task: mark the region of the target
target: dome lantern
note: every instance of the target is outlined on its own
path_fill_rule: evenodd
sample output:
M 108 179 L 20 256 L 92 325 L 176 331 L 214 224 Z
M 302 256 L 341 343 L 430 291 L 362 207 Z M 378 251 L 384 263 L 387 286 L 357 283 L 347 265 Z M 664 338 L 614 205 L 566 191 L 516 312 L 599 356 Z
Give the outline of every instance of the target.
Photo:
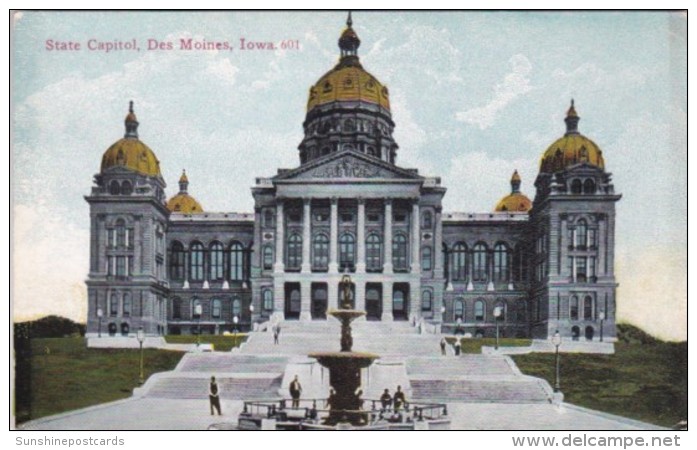
M 527 212 L 532 208 L 532 204 L 529 198 L 520 192 L 521 178 L 516 169 L 510 179 L 511 187 L 511 193 L 500 200 L 495 207 L 495 212 Z
M 571 99 L 571 104 L 566 116 L 565 121 L 567 128 L 565 136 L 566 135 L 579 134 L 578 128 L 578 124 L 581 118 L 578 116 L 574 106 L 574 101 L 575 100 Z
M 519 193 L 520 191 L 521 179 L 516 169 L 513 174 L 511 178 L 511 192 L 514 193 Z
M 185 169 L 183 169 L 183 171 L 179 181 L 180 194 L 186 194 L 188 191 L 188 184 L 189 184 Z
M 126 132 L 124 136 L 126 138 L 133 138 L 137 139 L 138 137 L 137 129 L 139 124 L 135 115 L 133 106 L 134 102 L 131 100 L 129 103 L 129 112 L 125 119 L 125 124 Z
M 188 194 L 188 187 L 189 181 L 184 169 L 179 181 L 180 192 L 168 200 L 166 206 L 169 211 L 178 213 L 189 214 L 196 214 L 203 213 L 204 211 L 200 203 L 195 198 Z
M 349 12 L 346 23 L 347 27 L 344 31 L 339 39 L 338 44 L 341 51 L 341 59 L 343 60 L 346 58 L 357 59 L 357 51 L 360 44 L 360 40 L 355 32 L 352 28 L 352 23 L 351 12 Z

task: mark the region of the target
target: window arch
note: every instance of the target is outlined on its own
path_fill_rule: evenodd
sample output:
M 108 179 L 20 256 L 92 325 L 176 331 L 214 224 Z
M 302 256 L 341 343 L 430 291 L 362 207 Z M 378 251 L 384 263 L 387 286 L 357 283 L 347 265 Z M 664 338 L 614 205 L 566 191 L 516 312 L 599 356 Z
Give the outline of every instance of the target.
M 132 304 L 131 295 L 128 291 L 123 294 L 122 303 L 122 308 L 123 314 L 121 314 L 125 317 L 130 317 L 132 313 Z
M 237 316 L 239 320 L 240 318 L 241 320 L 241 316 L 242 306 L 241 308 L 242 303 L 239 297 L 234 297 L 232 301 L 232 313 L 233 317 Z
M 570 302 L 570 309 L 569 313 L 570 317 L 570 320 L 578 320 L 579 316 L 579 302 L 578 297 L 574 295 L 574 296 L 571 297 Z
M 329 239 L 326 234 L 321 233 L 314 236 L 312 249 L 313 251 L 313 262 L 312 266 L 313 270 L 328 270 L 329 248 Z
M 463 299 L 459 298 L 455 300 L 454 304 L 454 308 L 453 312 L 454 316 L 454 320 L 457 321 L 459 319 L 463 321 L 465 320 L 465 303 Z
M 182 302 L 180 298 L 176 297 L 172 299 L 172 319 L 181 319 L 182 317 Z
M 463 281 L 467 279 L 467 246 L 463 243 L 457 243 L 452 250 L 452 267 L 450 272 L 452 280 L 457 281 Z
M 186 252 L 182 243 L 178 241 L 173 241 L 171 248 L 170 273 L 171 280 L 183 280 L 186 275 Z
M 273 294 L 272 290 L 268 289 L 265 289 L 262 294 L 263 298 L 263 309 L 267 311 L 272 311 L 273 309 Z
M 425 211 L 423 214 L 423 219 L 422 224 L 423 228 L 428 229 L 432 228 L 432 215 L 430 211 Z
M 594 305 L 593 298 L 590 296 L 586 296 L 584 299 L 583 312 L 583 316 L 584 320 L 593 320 L 594 312 Z
M 263 248 L 263 266 L 264 270 L 270 270 L 273 268 L 273 264 L 274 256 L 272 246 L 268 245 Z
M 195 281 L 199 281 L 203 280 L 204 276 L 204 246 L 199 242 L 194 242 L 190 247 L 190 280 Z
M 421 261 L 421 269 L 425 271 L 430 271 L 432 268 L 432 252 L 431 247 L 426 246 L 422 248 Z
M 582 182 L 578 179 L 574 179 L 571 184 L 571 190 L 572 194 L 581 194 L 582 192 Z
M 339 244 L 339 255 L 340 269 L 353 269 L 355 260 L 355 238 L 349 233 L 345 233 L 340 237 Z
M 477 300 L 474 305 L 474 317 L 475 321 L 484 321 L 485 319 L 485 305 L 483 300 Z
M 497 243 L 494 248 L 494 258 L 493 277 L 495 281 L 505 282 L 509 280 L 510 276 L 509 271 L 509 251 L 508 246 L 504 243 Z
M 593 194 L 596 192 L 596 188 L 595 183 L 591 178 L 585 180 L 583 186 L 583 190 L 584 194 Z
M 577 221 L 576 230 L 576 240 L 575 244 L 577 248 L 583 249 L 586 247 L 587 243 L 588 229 L 588 225 L 585 219 L 581 219 Z
M 424 290 L 422 293 L 422 310 L 425 311 L 431 311 L 432 309 L 432 292 L 429 290 Z
M 120 193 L 120 186 L 118 182 L 119 181 L 114 180 L 110 182 L 109 189 L 109 193 L 112 195 L 119 195 Z
M 371 234 L 366 237 L 366 261 L 367 269 L 375 271 L 382 269 L 382 244 L 380 236 L 374 233 Z
M 407 239 L 405 235 L 401 233 L 399 233 L 394 236 L 392 246 L 393 244 L 393 266 L 395 270 L 403 270 L 407 269 L 408 254 L 407 249 Z
M 209 280 L 222 280 L 224 276 L 224 247 L 222 243 L 216 241 L 210 245 L 209 254 Z
M 222 303 L 220 299 L 212 299 L 211 302 L 211 316 L 212 318 L 217 319 L 221 318 L 222 312 Z
M 203 308 L 201 308 L 201 317 L 197 316 L 196 313 L 197 306 L 202 305 L 200 300 L 194 297 L 191 301 L 191 317 L 194 319 L 201 319 L 203 315 Z
M 487 281 L 487 249 L 486 245 L 482 243 L 479 243 L 474 246 L 473 253 L 473 281 Z
M 288 237 L 287 246 L 287 265 L 288 269 L 299 269 L 301 265 L 302 261 L 302 237 L 297 233 L 293 233 Z
M 240 242 L 234 241 L 230 246 L 230 264 L 229 269 L 231 281 L 243 281 L 245 277 L 244 269 L 245 265 L 245 251 L 244 247 Z M 266 246 L 265 250 L 271 248 Z M 266 261 L 264 261 L 264 265 L 266 266 Z
M 131 195 L 133 191 L 133 187 L 130 181 L 127 180 L 122 183 L 121 188 L 121 195 Z
M 118 316 L 119 304 L 118 294 L 116 293 L 111 293 L 110 297 L 109 306 L 109 316 L 114 317 Z

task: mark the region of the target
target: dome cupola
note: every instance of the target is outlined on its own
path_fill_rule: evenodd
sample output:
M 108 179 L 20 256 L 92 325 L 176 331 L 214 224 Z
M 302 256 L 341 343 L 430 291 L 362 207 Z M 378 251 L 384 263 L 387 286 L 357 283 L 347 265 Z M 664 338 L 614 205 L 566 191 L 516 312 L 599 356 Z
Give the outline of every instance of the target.
M 203 209 L 199 202 L 195 198 L 188 194 L 188 188 L 189 180 L 184 169 L 179 180 L 179 185 L 180 189 L 179 193 L 167 201 L 167 207 L 171 212 L 175 212 L 187 214 L 193 214 L 202 213 Z
M 495 207 L 495 212 L 526 212 L 530 210 L 532 206 L 532 204 L 529 198 L 520 192 L 521 179 L 516 169 L 510 179 L 511 189 L 511 193 L 500 200 Z

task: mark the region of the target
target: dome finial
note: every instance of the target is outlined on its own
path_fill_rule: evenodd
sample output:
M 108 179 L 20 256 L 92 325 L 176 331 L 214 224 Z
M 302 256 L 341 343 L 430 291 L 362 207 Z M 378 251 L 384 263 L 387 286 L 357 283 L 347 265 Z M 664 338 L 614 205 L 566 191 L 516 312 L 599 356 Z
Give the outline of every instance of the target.
M 575 109 L 574 103 L 574 99 L 572 97 L 570 107 L 567 112 L 565 120 L 567 127 L 566 135 L 573 134 L 579 134 L 578 129 L 578 123 L 580 119 Z
M 521 177 L 518 173 L 517 169 L 515 169 L 510 181 L 511 183 L 511 191 L 512 193 L 516 193 L 520 192 Z
M 187 177 L 185 169 L 183 169 L 182 174 L 179 180 L 180 194 L 184 194 L 187 193 L 188 187 L 188 177 Z
M 351 11 L 349 10 L 347 19 L 346 23 L 348 28 L 352 27 L 352 20 Z
M 134 103 L 131 99 L 129 102 L 129 111 L 125 119 L 125 124 L 126 132 L 124 136 L 126 138 L 138 138 L 137 128 L 139 124 L 136 117 L 134 113 L 134 109 L 133 107 Z

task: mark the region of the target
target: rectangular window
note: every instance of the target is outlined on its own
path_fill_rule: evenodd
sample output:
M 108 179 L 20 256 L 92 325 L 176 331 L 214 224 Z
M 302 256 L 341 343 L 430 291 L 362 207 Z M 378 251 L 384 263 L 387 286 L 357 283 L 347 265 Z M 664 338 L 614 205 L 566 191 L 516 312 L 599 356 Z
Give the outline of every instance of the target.
M 115 230 L 113 229 L 108 229 L 107 232 L 107 248 L 111 248 L 115 247 L 115 238 L 116 240 L 115 234 Z
M 315 221 L 320 222 L 327 222 L 329 219 L 329 214 L 325 212 L 323 212 L 315 214 Z
M 596 247 L 596 230 L 594 229 L 589 229 L 588 232 L 588 246 L 592 249 Z
M 406 222 L 406 216 L 407 215 L 399 213 L 401 214 L 396 214 L 394 215 L 394 219 L 395 223 L 402 223 Z
M 429 247 L 424 247 L 422 250 L 422 260 L 421 262 L 422 270 L 426 271 L 430 271 L 432 268 L 432 259 L 431 248 Z
M 367 221 L 372 223 L 379 222 L 380 220 L 380 215 L 378 214 L 368 214 L 367 217 Z
M 116 259 L 116 276 L 120 277 L 124 277 L 126 274 L 126 257 L 124 256 L 118 256 Z
M 341 214 L 341 221 L 344 223 L 351 223 L 353 220 L 353 215 L 351 214 Z
M 126 293 L 123 297 L 123 316 L 128 318 L 131 314 L 131 300 L 130 295 Z
M 118 299 L 117 294 L 112 294 L 111 293 L 109 309 L 110 307 L 110 316 L 115 318 L 118 314 Z
M 133 248 L 134 246 L 134 230 L 132 229 L 126 229 L 126 233 L 127 241 L 128 248 Z M 159 235 L 158 238 L 158 244 L 161 240 L 161 235 Z M 158 245 L 158 249 L 159 251 L 159 247 Z
M 590 265 L 589 266 L 589 279 L 592 283 L 596 281 L 596 259 L 595 257 L 591 257 L 589 261 Z
M 582 282 L 582 283 L 587 281 L 587 257 L 576 257 L 576 278 L 577 282 Z
M 290 212 L 288 218 L 289 222 L 296 223 L 300 223 L 302 220 L 301 216 L 299 213 L 295 212 Z

